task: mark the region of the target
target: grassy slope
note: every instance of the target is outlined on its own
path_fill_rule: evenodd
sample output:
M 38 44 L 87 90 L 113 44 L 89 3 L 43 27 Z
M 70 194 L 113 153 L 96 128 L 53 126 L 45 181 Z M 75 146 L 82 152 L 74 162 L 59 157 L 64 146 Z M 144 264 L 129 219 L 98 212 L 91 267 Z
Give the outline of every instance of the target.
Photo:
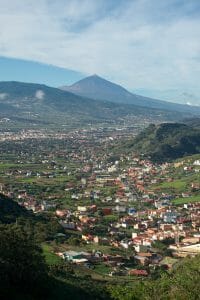
M 43 255 L 44 253 L 46 263 L 49 265 L 61 264 L 63 260 L 58 256 L 54 253 L 53 252 L 53 251 L 51 246 L 46 244 L 47 243 L 43 243 L 42 245 Z

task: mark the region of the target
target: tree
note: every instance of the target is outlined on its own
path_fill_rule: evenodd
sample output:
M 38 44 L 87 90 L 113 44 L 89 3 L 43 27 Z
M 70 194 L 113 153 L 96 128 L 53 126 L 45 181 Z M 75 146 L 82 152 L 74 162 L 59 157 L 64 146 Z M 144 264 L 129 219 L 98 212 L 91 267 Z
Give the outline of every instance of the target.
M 71 236 L 72 237 L 68 238 L 67 242 L 69 245 L 78 246 L 80 245 L 81 241 L 81 239 L 80 238 Z
M 25 232 L 21 226 L 13 225 L 1 225 L 0 228 L 0 285 L 16 286 L 28 289 L 32 286 L 38 287 L 46 281 L 47 277 L 47 269 L 41 249 L 29 235 Z

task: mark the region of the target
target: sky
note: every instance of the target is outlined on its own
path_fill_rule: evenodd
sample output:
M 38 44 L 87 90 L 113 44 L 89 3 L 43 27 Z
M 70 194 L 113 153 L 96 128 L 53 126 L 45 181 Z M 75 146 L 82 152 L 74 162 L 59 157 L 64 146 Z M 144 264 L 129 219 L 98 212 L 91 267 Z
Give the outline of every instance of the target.
M 85 77 L 85 74 L 68 69 L 58 67 L 48 64 L 39 63 L 34 61 L 25 60 L 12 58 L 0 57 L 0 81 L 16 81 L 27 82 L 40 83 L 55 87 L 59 87 L 67 84 L 69 85 Z
M 0 80 L 13 80 L 36 81 L 40 79 L 45 83 L 56 86 L 64 83 L 69 84 L 83 77 L 94 73 L 114 82 L 122 85 L 132 91 L 136 91 L 145 95 L 170 100 L 174 99 L 178 102 L 200 105 L 200 4 L 200 0 L 55 0 L 0 0 Z M 17 73 L 15 67 L 16 63 L 20 66 Z M 41 73 L 41 68 L 46 69 Z

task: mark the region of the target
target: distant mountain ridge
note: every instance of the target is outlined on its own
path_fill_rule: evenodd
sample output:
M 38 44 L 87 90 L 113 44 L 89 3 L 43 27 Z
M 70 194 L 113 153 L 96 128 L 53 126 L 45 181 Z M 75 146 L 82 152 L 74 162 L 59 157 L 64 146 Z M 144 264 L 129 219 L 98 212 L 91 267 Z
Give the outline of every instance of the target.
M 127 90 L 121 86 L 104 79 L 96 74 L 85 78 L 77 82 L 70 86 L 64 86 L 59 88 L 73 93 L 81 96 L 98 100 L 105 100 L 110 101 L 115 103 L 132 104 L 139 106 L 152 108 L 169 110 L 174 111 L 186 112 L 190 112 L 196 114 L 200 114 L 200 107 L 196 107 L 169 102 L 150 98 L 131 93 Z
M 188 115 L 169 111 L 150 108 L 128 104 L 116 103 L 105 101 L 100 101 L 76 95 L 70 92 L 51 87 L 44 85 L 19 82 L 0 82 L 0 118 L 11 118 L 20 121 L 23 125 L 23 122 L 28 122 L 38 124 L 53 124 L 61 126 L 64 124 L 72 125 L 71 124 L 91 123 L 106 122 L 111 123 L 117 120 L 121 122 L 125 118 L 134 117 L 151 121 L 155 119 L 162 121 L 179 119 L 182 117 L 186 117 Z

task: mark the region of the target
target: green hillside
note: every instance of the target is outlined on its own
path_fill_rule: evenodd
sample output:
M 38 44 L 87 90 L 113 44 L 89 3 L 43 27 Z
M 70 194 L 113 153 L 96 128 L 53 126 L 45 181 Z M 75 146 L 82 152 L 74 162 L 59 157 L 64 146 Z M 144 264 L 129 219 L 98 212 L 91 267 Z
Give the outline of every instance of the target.
M 194 128 L 185 124 L 175 123 L 163 123 L 165 124 L 156 125 L 152 124 L 138 135 L 135 139 L 126 143 L 125 148 L 129 151 L 134 151 L 138 153 L 138 154 L 142 154 L 146 157 L 150 157 L 154 161 L 160 162 L 161 161 L 168 161 L 189 155 L 196 154 L 200 153 L 200 128 Z
M 64 263 L 65 262 L 49 252 L 49 250 L 41 242 L 45 237 L 49 239 L 46 233 L 55 228 L 55 224 L 53 224 L 49 218 L 45 223 L 45 220 L 32 214 L 20 206 L 13 200 L 1 194 L 0 197 L 0 283 L 0 294 L 2 299 L 28 299 L 33 300 L 52 299 L 75 299 L 79 300 L 108 299 L 108 292 L 104 291 L 102 283 L 91 281 L 91 279 L 83 276 L 78 277 L 74 274 L 69 266 Z M 57 231 L 53 232 L 53 236 Z

